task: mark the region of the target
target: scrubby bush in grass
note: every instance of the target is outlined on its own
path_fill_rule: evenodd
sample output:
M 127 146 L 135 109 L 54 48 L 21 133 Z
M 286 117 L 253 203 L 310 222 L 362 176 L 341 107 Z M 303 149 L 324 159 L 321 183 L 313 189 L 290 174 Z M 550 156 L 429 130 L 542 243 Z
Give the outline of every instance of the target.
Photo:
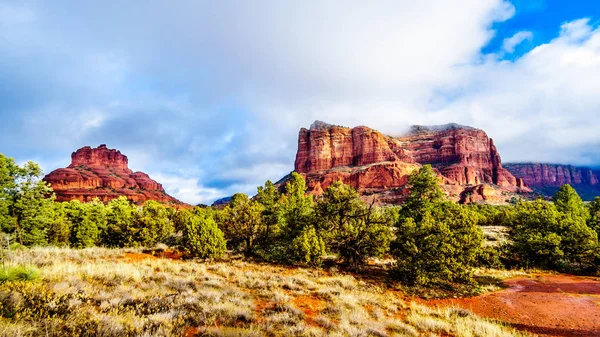
M 411 284 L 420 285 L 426 285 L 441 282 L 470 282 L 472 277 L 473 269 L 482 246 L 483 234 L 476 224 L 477 220 L 474 214 L 460 206 L 450 202 L 438 203 L 434 210 L 426 212 L 418 223 L 412 218 L 406 218 L 398 225 L 396 241 L 392 252 L 396 259 L 396 274 L 398 278 Z
M 267 213 L 263 213 L 263 224 L 269 224 L 268 239 L 260 248 L 260 256 L 268 261 L 288 264 L 289 263 L 306 263 L 306 252 L 298 254 L 290 243 L 294 241 L 299 244 L 305 240 L 298 238 L 305 233 L 305 238 L 312 235 L 307 232 L 310 227 L 314 227 L 315 223 L 314 210 L 314 201 L 312 195 L 307 195 L 305 181 L 299 173 L 293 172 L 290 179 L 285 186 L 285 192 L 280 195 L 275 193 L 267 184 L 262 192 L 268 192 L 272 196 L 264 195 L 259 189 L 259 195 L 257 201 L 264 205 L 264 210 L 271 210 Z M 311 262 L 317 258 L 313 254 L 319 251 L 317 245 L 310 249 Z M 265 199 L 274 199 L 278 200 L 277 205 L 268 205 L 272 201 L 265 202 Z M 318 231 L 315 235 L 319 236 Z M 315 241 L 311 239 L 309 242 Z
M 0 267 L 0 283 L 12 281 L 29 281 L 37 279 L 39 276 L 39 270 L 33 266 L 29 266 L 17 265 L 15 266 L 6 266 Z
M 314 227 L 307 227 L 292 241 L 291 245 L 294 256 L 292 258 L 294 261 L 308 264 L 317 265 L 321 263 L 323 257 L 326 253 L 325 244 L 322 238 L 317 233 Z
M 588 227 L 581 211 L 580 205 L 577 200 L 567 200 L 575 198 L 576 194 L 570 193 L 569 188 L 562 188 L 555 198 L 556 204 L 549 203 L 541 199 L 530 202 L 522 202 L 516 207 L 510 234 L 513 243 L 511 249 L 518 264 L 527 267 L 533 267 L 563 271 L 581 272 L 594 266 L 594 258 L 598 244 L 597 233 Z
M 102 241 L 104 245 L 112 247 L 121 247 L 134 245 L 135 229 L 135 207 L 122 195 L 121 197 L 111 200 L 107 205 L 106 216 L 107 222 L 106 231 L 102 233 Z
M 210 258 L 217 258 L 223 255 L 226 250 L 226 242 L 223 234 L 210 214 L 194 214 L 188 211 L 188 215 L 183 217 L 183 235 L 182 239 L 184 248 L 189 254 L 203 259 Z
M 147 200 L 137 214 L 136 219 L 137 226 L 136 230 L 137 234 L 135 240 L 138 243 L 142 246 L 150 247 L 166 239 L 170 235 L 174 233 L 174 225 L 172 219 L 172 215 L 173 209 L 165 206 L 156 201 Z
M 220 224 L 231 249 L 238 251 L 247 256 L 255 255 L 257 247 L 263 242 L 268 229 L 263 221 L 262 215 L 264 210 L 263 205 L 254 200 L 250 200 L 247 195 L 240 193 L 233 195 L 230 205 L 227 205 L 220 216 Z
M 408 184 L 411 190 L 408 200 L 401 210 L 395 239 L 391 253 L 397 258 L 394 275 L 401 280 L 416 285 L 425 285 L 442 282 L 470 282 L 472 278 L 472 268 L 475 264 L 482 245 L 483 235 L 477 224 L 478 216 L 465 207 L 451 202 L 443 201 L 443 193 L 438 185 L 437 177 L 431 168 L 427 165 L 410 176 Z
M 104 245 L 118 247 L 152 246 L 166 239 L 169 235 L 173 234 L 175 229 L 173 221 L 174 215 L 174 210 L 155 201 L 146 201 L 142 207 L 134 206 L 124 197 L 123 196 L 112 200 L 106 206 L 105 224 L 103 220 L 104 217 L 99 207 L 96 212 L 98 220 L 102 224 L 96 224 L 97 227 L 101 229 L 101 240 Z
M 317 201 L 315 208 L 317 223 L 329 249 L 340 256 L 348 266 L 354 269 L 360 268 L 365 262 L 368 257 L 379 257 L 388 251 L 390 242 L 393 237 L 391 226 L 393 221 L 387 213 L 362 200 L 357 192 L 351 186 L 336 182 L 327 188 L 323 195 Z

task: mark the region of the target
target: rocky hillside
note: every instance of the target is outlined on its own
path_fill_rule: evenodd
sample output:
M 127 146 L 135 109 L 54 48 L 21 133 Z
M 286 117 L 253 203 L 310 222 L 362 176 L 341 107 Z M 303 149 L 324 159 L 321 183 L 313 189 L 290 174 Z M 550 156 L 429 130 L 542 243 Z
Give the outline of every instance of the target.
M 408 133 L 399 137 L 391 137 L 364 126 L 352 128 L 331 125 L 321 122 L 314 122 L 310 129 L 301 129 L 299 133 L 298 148 L 294 169 L 305 176 L 309 187 L 314 193 L 318 194 L 334 181 L 340 180 L 355 187 L 360 193 L 366 196 L 373 195 L 380 203 L 398 203 L 407 195 L 403 188 L 410 173 L 425 164 L 431 164 L 437 171 L 444 189 L 452 199 L 460 201 L 491 202 L 505 202 L 513 193 L 530 192 L 522 180 L 514 176 L 502 167 L 500 156 L 492 140 L 481 130 L 455 124 L 436 126 L 413 126 Z
M 575 188 L 584 200 L 591 200 L 596 196 L 600 196 L 600 170 L 594 170 L 590 168 L 567 165 L 550 164 L 530 163 L 520 163 L 516 164 L 506 164 L 506 169 L 511 172 L 514 176 L 522 178 L 526 184 L 542 195 L 551 196 L 564 184 L 570 184 Z
M 161 185 L 142 172 L 134 172 L 128 168 L 128 158 L 117 150 L 107 148 L 105 144 L 95 148 L 87 146 L 79 149 L 71 155 L 71 164 L 66 168 L 58 168 L 47 175 L 42 179 L 51 185 L 57 196 L 57 201 L 67 201 L 75 199 L 86 202 L 96 198 L 106 202 L 122 195 L 137 204 L 150 200 L 177 205 L 183 205 L 183 203 L 167 194 Z

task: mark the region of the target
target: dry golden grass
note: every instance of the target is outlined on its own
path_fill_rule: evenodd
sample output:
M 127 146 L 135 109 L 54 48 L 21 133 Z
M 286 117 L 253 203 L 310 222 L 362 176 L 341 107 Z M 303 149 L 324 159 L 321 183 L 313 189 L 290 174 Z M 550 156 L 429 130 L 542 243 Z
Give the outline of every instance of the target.
M 0 336 L 280 336 L 517 336 L 521 335 L 512 329 L 475 316 L 463 310 L 451 309 L 431 309 L 404 301 L 401 294 L 356 279 L 351 275 L 330 274 L 322 270 L 284 267 L 239 261 L 206 263 L 193 261 L 178 261 L 153 257 L 134 251 L 98 248 L 81 250 L 53 248 L 37 248 L 16 253 L 12 258 L 15 263 L 35 265 L 41 272 L 41 279 L 33 282 L 8 282 L 0 286 Z

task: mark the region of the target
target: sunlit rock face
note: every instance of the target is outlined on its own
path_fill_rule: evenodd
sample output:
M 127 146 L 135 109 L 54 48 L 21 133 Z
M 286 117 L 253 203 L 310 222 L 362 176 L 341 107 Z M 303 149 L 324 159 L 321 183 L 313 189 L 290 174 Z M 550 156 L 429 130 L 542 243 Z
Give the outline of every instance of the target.
M 596 196 L 600 196 L 600 170 L 597 170 L 585 167 L 577 167 L 569 165 L 546 164 L 538 163 L 517 163 L 515 164 L 507 164 L 505 168 L 515 176 L 523 179 L 526 184 L 538 192 L 546 196 L 552 196 L 563 184 L 568 184 L 574 187 L 584 200 L 591 200 Z
M 408 192 L 403 189 L 407 182 L 408 175 L 425 164 L 431 164 L 438 174 L 443 188 L 451 198 L 459 201 L 488 202 L 504 202 L 510 194 L 530 192 L 523 181 L 502 167 L 500 156 L 493 142 L 484 131 L 470 127 L 453 124 L 438 126 L 412 126 L 410 131 L 398 137 L 388 136 L 365 126 L 350 128 L 331 125 L 317 121 L 308 129 L 302 128 L 299 133 L 298 148 L 295 164 L 295 171 L 305 176 L 310 190 L 317 195 L 332 183 L 339 180 L 351 185 L 365 196 L 371 196 L 379 202 L 386 203 L 402 202 Z
M 164 203 L 179 205 L 183 205 L 183 203 L 168 195 L 160 184 L 153 180 L 146 174 L 142 172 L 134 172 L 128 168 L 128 158 L 119 151 L 114 149 L 108 149 L 105 144 L 95 148 L 86 146 L 71 154 L 71 164 L 66 168 L 58 168 L 47 175 L 42 179 L 49 183 L 57 195 L 57 201 L 79 200 L 83 202 L 87 202 L 97 198 L 104 202 L 123 196 L 135 203 L 140 204 L 148 200 L 154 200 Z

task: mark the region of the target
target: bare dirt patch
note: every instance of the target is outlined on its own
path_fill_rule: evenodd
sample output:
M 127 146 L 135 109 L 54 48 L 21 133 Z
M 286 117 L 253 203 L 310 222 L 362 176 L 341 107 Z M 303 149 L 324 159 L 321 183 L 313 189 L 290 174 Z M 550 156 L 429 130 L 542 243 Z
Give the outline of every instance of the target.
M 149 254 L 141 253 L 136 253 L 128 252 L 124 254 L 124 259 L 133 262 L 137 262 L 150 259 L 157 259 L 157 257 Z
M 521 278 L 508 280 L 504 282 L 508 289 L 471 298 L 458 299 L 433 300 L 424 302 L 429 305 L 440 306 L 455 306 L 470 310 L 478 315 L 499 320 L 509 323 L 516 328 L 532 332 L 540 335 L 561 337 L 572 336 L 587 337 L 600 336 L 600 279 L 591 277 L 581 277 L 566 275 L 539 275 L 532 278 Z
M 319 313 L 322 310 L 326 307 L 326 303 L 322 299 L 311 296 L 307 296 L 303 295 L 294 298 L 293 302 L 296 306 L 302 310 L 306 317 L 307 324 L 315 324 L 314 319 Z

